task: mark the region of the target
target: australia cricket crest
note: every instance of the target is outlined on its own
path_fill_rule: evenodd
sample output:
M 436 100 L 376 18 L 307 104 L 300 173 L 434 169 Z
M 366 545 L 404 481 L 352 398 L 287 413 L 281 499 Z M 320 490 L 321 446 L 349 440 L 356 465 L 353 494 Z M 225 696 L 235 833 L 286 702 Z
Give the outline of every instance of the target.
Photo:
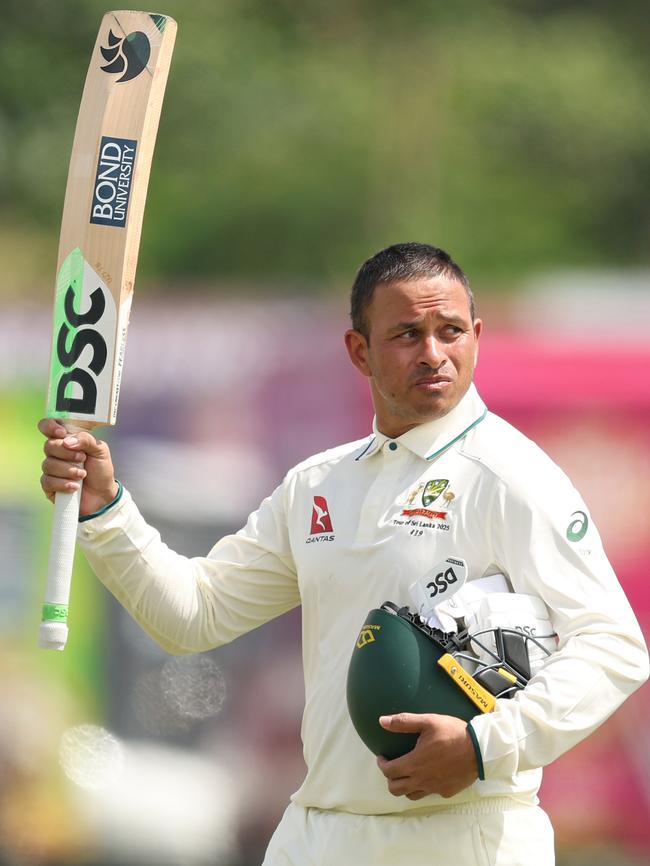
M 402 511 L 402 516 L 413 517 L 422 517 L 430 519 L 444 520 L 448 518 L 450 504 L 456 498 L 454 493 L 449 488 L 449 479 L 434 479 L 420 483 L 408 493 L 405 505 L 409 506 Z M 429 507 L 442 497 L 446 510 L 433 510 Z M 421 506 L 417 508 L 417 500 L 421 495 Z
M 447 487 L 450 482 L 446 479 L 434 479 L 427 482 L 424 488 L 422 496 L 422 503 L 424 507 L 427 507 L 435 501 L 443 492 Z

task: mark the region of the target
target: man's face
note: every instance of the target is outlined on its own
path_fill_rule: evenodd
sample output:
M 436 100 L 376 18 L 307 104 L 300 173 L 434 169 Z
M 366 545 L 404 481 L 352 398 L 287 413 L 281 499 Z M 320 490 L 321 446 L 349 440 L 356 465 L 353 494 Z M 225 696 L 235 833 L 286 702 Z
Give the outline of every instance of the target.
M 368 340 L 358 331 L 350 330 L 345 335 L 346 345 L 351 359 L 357 368 L 369 378 L 379 431 L 393 438 L 422 423 L 442 417 L 455 407 L 469 388 L 476 363 L 482 323 L 479 319 L 472 322 L 467 294 L 462 284 L 452 279 L 440 276 L 378 285 L 366 313 Z

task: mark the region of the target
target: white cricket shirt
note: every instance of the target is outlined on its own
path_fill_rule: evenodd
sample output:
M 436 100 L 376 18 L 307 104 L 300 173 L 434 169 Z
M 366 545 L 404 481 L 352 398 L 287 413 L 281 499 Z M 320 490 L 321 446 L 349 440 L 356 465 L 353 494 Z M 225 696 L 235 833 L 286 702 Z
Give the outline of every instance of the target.
M 145 522 L 127 492 L 109 511 L 80 525 L 79 542 L 100 579 L 153 638 L 172 654 L 210 650 L 301 604 L 306 705 L 301 729 L 308 774 L 294 798 L 299 805 L 369 814 L 412 812 L 488 797 L 510 796 L 535 804 L 543 767 L 595 729 L 648 676 L 648 657 L 640 628 L 607 559 L 585 503 L 561 470 L 533 443 L 486 408 L 473 386 L 446 417 L 418 426 L 393 441 L 375 430 L 371 437 L 321 453 L 293 468 L 237 534 L 220 539 L 206 558 L 186 558 L 171 551 Z M 469 580 L 500 572 L 506 575 L 514 591 L 537 595 L 545 602 L 560 640 L 558 650 L 516 698 L 498 701 L 496 711 L 471 722 L 486 777 L 447 801 L 435 795 L 415 802 L 390 795 L 373 756 L 359 740 L 347 713 L 345 690 L 348 662 L 367 613 L 387 600 L 410 605 L 409 585 L 447 556 L 466 560 Z

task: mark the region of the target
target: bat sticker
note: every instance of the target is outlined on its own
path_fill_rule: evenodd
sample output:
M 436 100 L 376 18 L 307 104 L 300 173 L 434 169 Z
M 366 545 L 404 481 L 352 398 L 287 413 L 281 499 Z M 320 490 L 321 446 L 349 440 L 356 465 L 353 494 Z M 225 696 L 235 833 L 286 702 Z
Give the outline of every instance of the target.
M 136 140 L 103 136 L 101 140 L 94 186 L 90 220 L 91 224 L 125 227 L 129 201 L 132 186 L 137 144 Z
M 58 275 L 54 313 L 56 337 L 52 344 L 51 374 L 47 408 L 48 415 L 65 418 L 71 415 L 105 418 L 110 414 L 111 386 L 114 359 L 117 313 L 113 296 L 104 282 L 84 258 L 81 250 L 77 248 L 65 259 Z
M 146 68 L 151 52 L 150 42 L 145 33 L 138 31 L 129 34 L 123 38 L 117 37 L 111 29 L 108 36 L 108 47 L 101 47 L 101 54 L 108 62 L 105 66 L 101 66 L 102 71 L 109 73 L 124 73 L 121 78 L 117 79 L 117 83 L 125 82 L 134 79 Z

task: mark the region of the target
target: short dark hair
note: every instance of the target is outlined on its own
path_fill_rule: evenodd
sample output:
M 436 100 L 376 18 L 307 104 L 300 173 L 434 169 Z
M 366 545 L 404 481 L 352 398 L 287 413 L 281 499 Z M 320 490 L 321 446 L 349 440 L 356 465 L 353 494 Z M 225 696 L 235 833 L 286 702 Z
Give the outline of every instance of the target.
M 371 302 L 377 285 L 429 277 L 442 276 L 455 280 L 463 285 L 467 293 L 472 323 L 475 318 L 475 302 L 468 278 L 458 264 L 442 249 L 424 243 L 410 242 L 392 245 L 378 252 L 363 263 L 360 267 L 351 290 L 351 307 L 350 312 L 353 328 L 369 339 L 369 332 L 366 312 Z

